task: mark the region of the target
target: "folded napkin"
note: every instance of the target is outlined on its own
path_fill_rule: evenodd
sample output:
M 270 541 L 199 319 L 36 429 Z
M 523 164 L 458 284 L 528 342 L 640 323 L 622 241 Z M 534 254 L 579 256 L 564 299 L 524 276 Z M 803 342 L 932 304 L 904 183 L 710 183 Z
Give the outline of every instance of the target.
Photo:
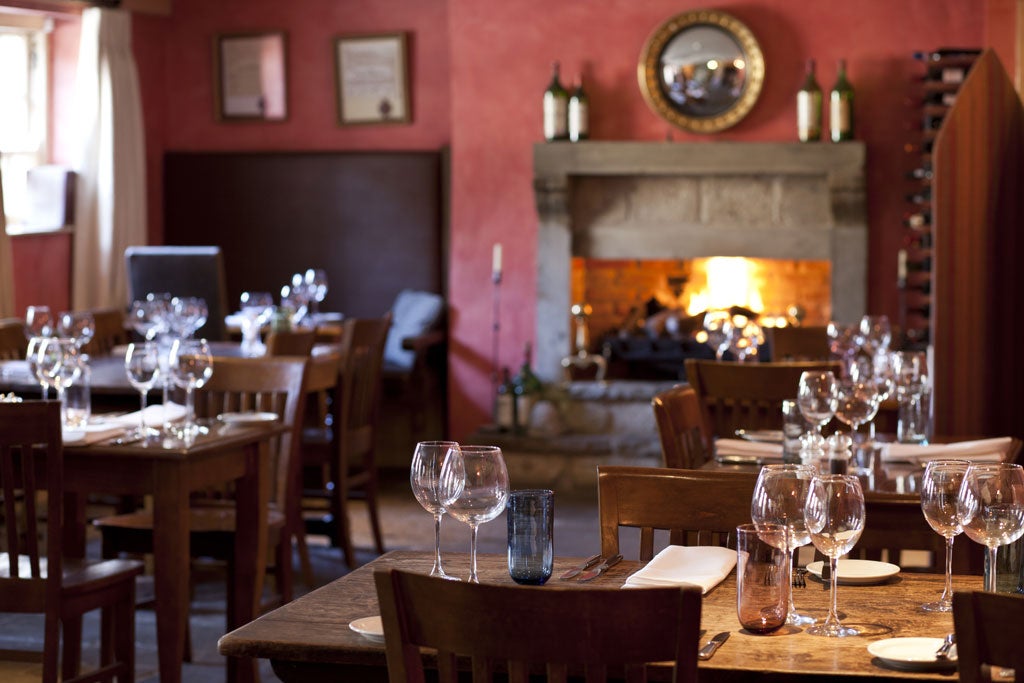
M 753 462 L 769 460 L 782 460 L 782 445 L 774 443 L 754 442 L 741 439 L 720 438 L 715 441 L 715 450 L 716 458 L 740 458 L 749 459 Z
M 142 412 L 136 411 L 131 413 L 109 417 L 101 415 L 95 416 L 84 428 L 64 428 L 62 434 L 64 446 L 86 445 L 100 442 L 123 434 L 128 430 L 139 426 Z M 149 406 L 144 410 L 145 422 L 147 426 L 160 426 L 166 421 L 174 421 L 184 418 L 186 411 L 185 407 L 170 401 L 166 406 L 161 404 Z
M 91 422 L 83 428 L 63 427 L 62 432 L 62 439 L 65 446 L 88 445 L 116 437 L 126 432 L 126 427 L 112 422 Z
M 992 438 L 943 444 L 931 444 L 927 445 L 892 443 L 883 446 L 881 456 L 883 461 L 895 461 L 921 463 L 940 458 L 955 458 L 968 460 L 974 462 L 1000 462 L 1006 459 L 1012 446 L 1012 437 Z
M 736 563 L 736 551 L 716 546 L 694 546 L 690 547 L 670 545 L 656 555 L 645 567 L 631 575 L 624 584 L 624 588 L 651 586 L 670 586 L 693 585 L 700 586 L 704 595 L 721 582 L 732 570 Z
M 159 426 L 167 422 L 173 422 L 184 418 L 186 414 L 185 406 L 171 402 L 165 404 L 158 404 L 147 406 L 144 413 L 146 426 Z M 140 423 L 140 411 L 129 413 L 106 419 L 105 422 L 116 424 L 122 427 L 137 427 Z

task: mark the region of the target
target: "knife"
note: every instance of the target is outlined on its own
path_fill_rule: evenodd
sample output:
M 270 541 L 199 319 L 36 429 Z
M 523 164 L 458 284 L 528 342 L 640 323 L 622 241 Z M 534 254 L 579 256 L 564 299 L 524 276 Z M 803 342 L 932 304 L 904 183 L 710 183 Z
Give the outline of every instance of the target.
M 606 570 L 622 560 L 622 556 L 620 553 L 605 560 L 596 566 L 582 573 L 577 580 L 581 582 L 585 582 L 594 579 Z
M 592 567 L 601 560 L 601 554 L 595 554 L 584 561 L 579 565 L 566 571 L 560 576 L 560 580 L 564 580 L 572 578 L 578 575 L 584 571 Z
M 716 651 L 730 636 L 730 632 L 726 631 L 717 634 L 702 647 L 701 648 L 698 653 L 698 659 L 703 660 L 707 660 L 711 658 Z

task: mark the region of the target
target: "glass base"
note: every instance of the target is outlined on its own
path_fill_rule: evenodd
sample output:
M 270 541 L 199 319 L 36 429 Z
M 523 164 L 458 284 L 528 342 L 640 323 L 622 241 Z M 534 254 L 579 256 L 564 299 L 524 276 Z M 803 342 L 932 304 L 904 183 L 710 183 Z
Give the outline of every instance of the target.
M 952 612 L 952 603 L 940 600 L 939 601 L 923 604 L 921 607 L 922 610 L 930 612 Z
M 860 635 L 860 631 L 856 628 L 844 626 L 840 624 L 832 624 L 824 623 L 809 628 L 805 631 L 810 635 L 830 637 L 847 637 Z
M 429 575 L 433 577 L 454 581 L 462 581 L 459 577 L 447 574 L 441 567 L 436 567 L 432 569 Z
M 812 616 L 795 612 L 790 612 L 785 623 L 794 626 L 806 626 L 814 624 L 817 620 Z

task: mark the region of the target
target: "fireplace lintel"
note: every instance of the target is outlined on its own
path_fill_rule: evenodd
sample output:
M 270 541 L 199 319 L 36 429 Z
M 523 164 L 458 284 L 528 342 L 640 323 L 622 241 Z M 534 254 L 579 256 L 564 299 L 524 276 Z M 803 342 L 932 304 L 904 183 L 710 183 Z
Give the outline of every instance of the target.
M 766 142 L 665 143 L 592 141 L 581 143 L 538 143 L 534 148 L 534 186 L 539 219 L 538 242 L 536 371 L 544 381 L 558 381 L 561 377 L 561 359 L 570 351 L 570 257 L 649 258 L 652 251 L 678 258 L 722 255 L 786 258 L 829 258 L 832 262 L 833 319 L 856 321 L 866 310 L 867 227 L 864 181 L 865 145 L 861 142 L 822 144 Z M 651 232 L 649 226 L 624 226 L 629 233 L 615 237 L 583 235 L 580 220 L 574 213 L 573 192 L 589 179 L 618 177 L 634 180 L 675 178 L 697 184 L 697 210 L 688 222 Z M 761 184 L 772 209 L 757 230 L 743 220 L 744 211 L 728 212 L 733 218 L 709 217 L 708 196 L 719 202 L 730 195 L 715 184 L 753 180 Z M 807 212 L 796 206 L 798 216 L 785 215 L 788 196 L 815 203 L 821 192 L 808 192 L 817 182 L 829 195 Z M 766 236 L 771 229 L 771 240 L 757 239 Z

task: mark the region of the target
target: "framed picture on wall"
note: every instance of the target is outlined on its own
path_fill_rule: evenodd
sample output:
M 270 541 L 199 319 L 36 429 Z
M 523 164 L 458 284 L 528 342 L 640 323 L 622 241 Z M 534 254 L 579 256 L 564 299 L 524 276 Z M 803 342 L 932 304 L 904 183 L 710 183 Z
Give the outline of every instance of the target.
M 411 115 L 407 62 L 407 32 L 340 36 L 335 39 L 338 125 L 409 123 Z
M 286 34 L 281 31 L 217 35 L 214 42 L 215 82 L 215 117 L 221 121 L 244 120 L 281 121 L 287 119 Z

